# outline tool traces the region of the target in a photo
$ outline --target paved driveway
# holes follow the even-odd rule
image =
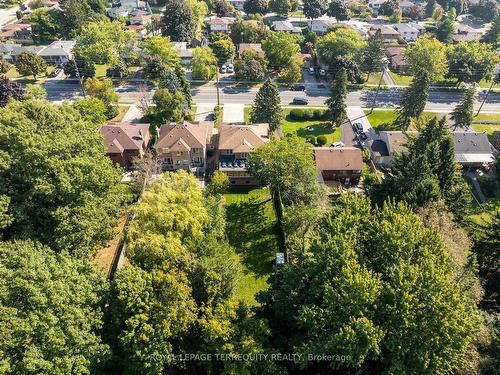
[[[213,112],[214,106],[212,105],[197,105],[196,108],[195,121],[200,121],[213,120],[212,115],[213,117]]]
[[[225,103],[223,106],[223,122],[230,123],[237,123],[244,124],[245,120],[244,119],[244,106],[243,104],[239,104]]]

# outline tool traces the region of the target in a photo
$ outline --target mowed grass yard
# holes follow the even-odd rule
[[[283,108],[284,119],[282,125],[284,134],[293,134],[303,138],[310,136],[326,135],[327,140],[326,146],[341,139],[341,128],[336,128],[332,129],[328,120],[295,120],[290,117],[291,108]],[[251,108],[245,108],[245,121],[248,125],[250,122],[250,112]],[[305,106],[299,109],[308,110],[313,110]],[[314,130],[310,131],[306,128],[311,128]]]
[[[256,304],[255,293],[267,289],[267,280],[272,270],[275,259],[275,253],[279,252],[276,227],[276,219],[269,190],[265,188],[232,188],[224,195],[227,219],[227,231],[229,242],[236,250],[240,256],[243,268],[243,275],[238,282],[236,287],[235,300],[241,300],[253,305]]]
[[[373,128],[377,130],[382,130],[385,124],[390,124],[396,119],[397,115],[395,110],[374,110],[370,115],[368,110],[364,110],[365,114],[366,114],[369,121]],[[432,112],[424,112],[422,117],[429,120],[435,116],[439,118],[443,115]]]

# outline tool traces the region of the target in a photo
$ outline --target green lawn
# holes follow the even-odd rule
[[[377,130],[382,130],[384,124],[391,124],[396,118],[396,110],[374,110],[370,115],[368,110],[364,110],[365,113],[372,127]],[[433,112],[424,112],[422,116],[425,119],[430,119],[435,116],[441,116]]]
[[[18,72],[15,67],[16,66],[12,66],[10,70],[6,73],[5,72],[5,77],[10,79],[23,77]],[[55,67],[50,65],[47,67],[46,74],[38,75],[38,79],[47,77],[49,75],[54,71]],[[32,81],[33,76],[26,76],[27,79],[31,79]]]
[[[409,75],[405,75],[390,71],[389,72],[390,76],[391,76],[397,86],[398,85],[405,86],[410,84],[412,81],[413,77]]]
[[[231,188],[225,195],[227,219],[227,232],[229,241],[239,254],[241,258],[243,269],[243,276],[238,282],[236,288],[235,299],[245,301],[251,304],[255,304],[255,294],[267,288],[267,280],[272,270],[278,246],[276,231],[276,218],[268,189]]]
[[[290,108],[283,109],[284,119],[282,123],[284,134],[293,134],[304,138],[309,135],[315,136],[324,135],[326,136],[328,145],[341,139],[341,129],[339,128],[332,129],[329,122],[324,120],[301,121],[293,120],[289,117]],[[248,125],[250,122],[250,112],[251,108],[245,108],[244,112],[245,116],[245,121]],[[308,126],[314,129],[313,131],[307,131]],[[304,111],[309,108],[303,107]]]
[[[367,84],[373,84],[378,85],[380,81],[381,73],[377,72],[376,73],[372,73],[369,78],[368,81],[364,82]],[[381,84],[383,85],[386,84],[385,80],[382,80]],[[366,79],[366,75],[365,74],[363,78]]]

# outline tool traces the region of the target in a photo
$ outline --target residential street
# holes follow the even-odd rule
[[[443,89],[433,88],[430,92],[426,109],[447,112],[454,108],[462,96],[462,92]],[[42,85],[47,91],[48,99],[54,101],[73,100],[81,96],[80,86],[74,82],[48,81]],[[287,105],[296,97],[303,97],[309,99],[309,105],[316,106],[322,106],[329,94],[329,88],[318,88],[316,84],[315,87],[309,86],[305,92],[300,92],[281,89],[281,98],[282,104]],[[251,104],[259,88],[238,87],[228,85],[220,88],[220,102],[231,104]],[[138,89],[139,83],[132,83],[120,86],[116,90],[120,97],[121,102],[135,103],[144,95],[153,95],[150,87],[146,93]],[[217,103],[217,89],[213,86],[192,87],[193,103],[205,105]],[[376,92],[375,90],[357,90],[348,92],[347,106],[370,107]],[[386,90],[379,90],[377,101],[377,107],[390,105],[397,106],[404,90],[400,88],[391,88]],[[483,107],[483,111],[500,111],[500,92],[491,92]],[[479,93],[479,100],[484,99],[485,91]],[[478,100],[475,107],[479,107],[480,103]]]
[[[0,9],[0,26],[2,26],[6,24],[15,19],[16,19],[16,11],[20,9],[19,8],[18,6],[16,6],[6,9]]]

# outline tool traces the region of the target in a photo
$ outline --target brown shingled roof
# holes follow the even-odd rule
[[[349,170],[358,171],[362,169],[363,162],[362,159],[362,153],[360,149],[355,147],[314,147],[314,152],[315,160],[317,168],[322,171],[330,171]]]
[[[207,143],[210,143],[210,139],[212,134],[213,122],[204,121],[196,122],[188,122],[186,121],[182,124],[165,124],[161,126],[158,140],[155,145],[155,149],[172,149],[172,151],[182,148],[189,150],[192,148],[201,148],[205,147]]]
[[[121,153],[125,150],[138,150],[148,144],[150,139],[149,130],[149,124],[117,123],[119,124],[105,125],[101,127],[100,131],[103,136],[104,143],[108,149],[108,153]]]
[[[268,124],[238,125],[226,125],[222,124],[219,130],[219,143],[218,148],[222,150],[233,150],[237,152],[251,152],[259,147],[269,140],[268,131],[269,133],[269,128]]]

